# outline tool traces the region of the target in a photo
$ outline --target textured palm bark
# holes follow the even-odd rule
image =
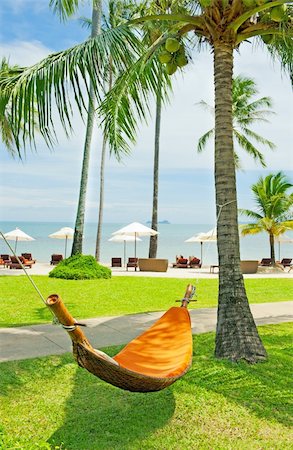
[[[98,222],[97,231],[96,244],[95,257],[97,261],[100,261],[101,250],[102,228],[103,221],[104,201],[105,168],[105,161],[107,145],[107,141],[104,133],[101,153],[100,174],[100,182],[99,205]],[[108,91],[112,90],[113,80],[112,60],[110,57],[109,66],[109,80]]]
[[[95,118],[95,109],[96,101],[93,87],[90,85],[89,101],[87,119],[86,135],[85,140],[83,158],[81,176],[79,196],[76,218],[75,225],[75,229],[71,255],[82,253],[85,215],[86,198],[88,179],[91,143]],[[101,0],[93,0],[92,23],[91,37],[97,36],[101,31],[101,17],[102,11]]]
[[[275,265],[275,257],[274,240],[274,236],[271,232],[269,235],[270,247],[270,256],[272,260],[272,264]]]
[[[153,184],[153,195],[152,218],[152,223],[151,228],[157,231],[158,227],[158,197],[159,175],[159,159],[160,141],[161,119],[162,102],[161,95],[161,79],[158,82],[158,89],[156,103],[156,110],[155,133],[154,158]],[[149,254],[149,258],[156,258],[157,254],[158,240],[158,236],[156,235],[150,237]]]
[[[243,359],[251,363],[266,359],[266,352],[260,339],[257,330],[248,302],[240,266],[239,238],[237,214],[236,182],[233,145],[232,116],[232,94],[233,48],[227,44],[219,43],[214,45],[215,106],[215,180],[217,211],[217,239],[219,262],[219,286],[218,313],[215,355],[219,358],[225,358],[235,361]]]
[[[100,253],[102,233],[103,216],[104,202],[104,185],[105,159],[107,144],[106,136],[104,134],[103,141],[101,154],[100,173],[100,182],[99,205],[98,224],[97,231],[96,246],[95,257],[97,261],[100,261]]]

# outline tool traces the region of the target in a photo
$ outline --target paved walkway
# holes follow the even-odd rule
[[[66,332],[59,326],[49,324],[11,328],[0,328],[0,362],[4,361],[25,359],[56,354],[60,354],[71,351],[71,342]],[[82,320],[82,322],[87,324],[85,332],[94,347],[101,348],[105,346],[123,344],[128,342],[148,328],[151,325],[162,315],[162,312],[155,312],[151,313],[139,314],[114,317],[104,317],[92,319]],[[293,301],[272,303],[252,304],[251,309],[257,325],[272,324],[284,322],[293,322]],[[190,310],[193,334],[197,334],[215,330],[216,326],[216,308],[205,308],[203,309]]]

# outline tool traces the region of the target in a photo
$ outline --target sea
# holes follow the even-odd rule
[[[0,222],[0,230],[4,233],[11,231],[17,227],[36,240],[17,243],[17,255],[29,251],[38,262],[49,262],[52,253],[65,253],[65,240],[53,239],[48,236],[63,227],[68,226],[74,228],[74,224],[61,222]],[[201,248],[200,243],[186,243],[185,240],[202,232],[206,232],[214,228],[214,224],[169,224],[163,223],[158,226],[159,235],[158,240],[158,258],[168,259],[170,263],[175,262],[176,255],[201,257]],[[240,241],[240,247],[241,259],[255,259],[259,260],[266,257],[270,257],[269,239],[267,233],[261,233],[257,235],[242,237]],[[110,264],[112,256],[124,258],[124,243],[108,242],[114,232],[128,224],[125,223],[105,223],[102,230],[101,263]],[[94,255],[97,229],[97,223],[85,223],[83,253]],[[216,242],[205,242],[202,247],[202,259],[204,265],[218,264]],[[275,244],[276,258],[293,257],[293,244]],[[137,257],[148,258],[149,237],[140,237],[141,241],[137,242]],[[128,242],[125,247],[126,258],[134,256],[134,243]],[[0,238],[0,254],[11,253],[4,240]],[[72,240],[68,240],[67,257],[71,253]],[[293,239],[293,233],[289,231],[286,235]],[[14,247],[14,241],[9,243]]]

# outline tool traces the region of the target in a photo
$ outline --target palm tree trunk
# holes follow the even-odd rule
[[[96,101],[92,85],[90,85],[89,99],[87,121],[86,134],[84,148],[82,168],[80,186],[78,206],[77,210],[73,243],[72,248],[72,255],[82,253],[83,240],[85,216],[86,195],[87,189],[89,167],[90,155],[90,150],[93,130],[95,119],[95,109]],[[97,36],[101,31],[101,17],[102,11],[101,0],[93,0],[92,19],[92,24],[91,37]]]
[[[103,137],[103,141],[101,154],[100,173],[100,184],[99,203],[98,224],[97,229],[96,246],[95,257],[97,261],[100,261],[101,246],[102,230],[103,219],[104,199],[104,188],[105,158],[106,154],[107,142],[105,135]],[[108,88],[109,92],[112,88],[113,80],[112,60],[110,56],[109,67],[109,83]]]
[[[152,218],[152,223],[151,228],[157,231],[158,227],[158,197],[159,175],[159,152],[160,140],[161,118],[162,103],[161,94],[161,78],[158,81],[158,88],[156,102],[156,109],[155,132],[154,159],[153,184],[153,195]],[[149,258],[156,258],[157,255],[158,237],[157,235],[150,237]]]
[[[214,45],[215,108],[215,179],[217,214],[217,239],[219,262],[219,290],[215,356],[219,358],[227,358],[233,361],[244,359],[249,362],[257,362],[266,358],[266,352],[259,337],[249,306],[240,266],[239,237],[237,215],[236,180],[233,147],[232,98],[233,48],[227,44],[219,43]]]
[[[100,261],[100,252],[102,233],[103,214],[104,202],[104,179],[105,163],[105,159],[107,144],[106,136],[104,134],[103,141],[101,154],[100,173],[100,185],[99,202],[98,225],[97,229],[96,246],[95,257],[97,261]]]
[[[270,255],[272,256],[270,256],[272,260],[272,264],[275,265],[275,255],[274,240],[274,236],[271,232],[269,235],[270,245]]]

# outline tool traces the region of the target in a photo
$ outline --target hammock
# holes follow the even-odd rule
[[[126,345],[117,355],[112,358],[100,351],[93,348],[76,322],[66,308],[58,295],[50,295],[45,303],[51,309],[71,338],[73,345],[73,354],[78,364],[99,378],[122,389],[137,392],[147,392],[158,391],[169,386],[186,373],[191,365],[192,355],[192,338],[190,318],[187,306],[194,292],[193,286],[188,285],[181,307],[172,307],[153,325],[146,331]]]

